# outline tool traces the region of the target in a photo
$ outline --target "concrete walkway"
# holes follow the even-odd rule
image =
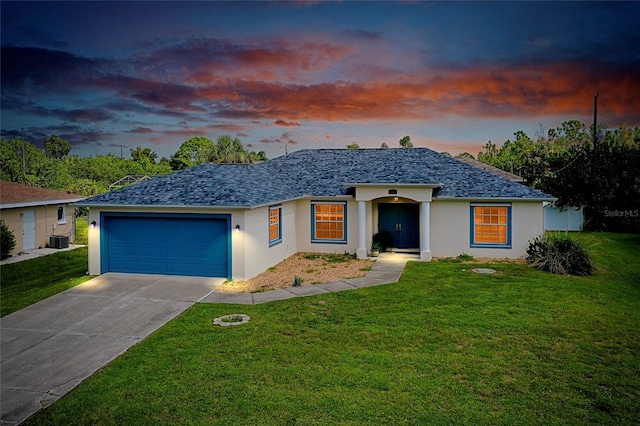
[[[397,282],[403,271],[408,260],[419,260],[419,256],[415,255],[396,253],[381,253],[371,269],[365,277],[356,278],[320,284],[267,291],[258,293],[235,293],[213,292],[199,302],[208,303],[249,304],[257,304],[293,298],[355,289]]]
[[[249,294],[219,293],[214,291],[224,280],[216,278],[107,273],[0,319],[0,374],[1,380],[0,417],[2,426],[17,425],[63,396],[88,377],[197,302],[214,303],[255,304],[326,293],[355,289],[396,282],[402,273],[407,260],[417,259],[417,256],[388,253],[379,257],[365,277],[344,280],[328,283]]]

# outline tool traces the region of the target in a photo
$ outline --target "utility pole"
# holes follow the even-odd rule
[[[23,180],[23,184],[26,184],[26,153],[24,135],[24,129],[22,126],[21,131],[22,151],[22,162]]]
[[[593,145],[591,159],[591,166],[590,175],[593,182],[597,181],[596,176],[598,175],[596,162],[598,161],[597,156],[597,145],[598,141],[597,122],[597,103],[599,95],[599,92],[597,92],[594,98],[594,112],[593,135]],[[595,190],[592,185],[592,189],[589,193],[590,200],[588,201],[587,205],[596,205],[592,204],[596,197]]]
[[[120,147],[120,158],[123,159],[123,147],[125,147],[125,145],[120,144],[116,144],[113,146]]]
[[[593,149],[594,153],[596,152],[598,139],[597,122],[597,104],[599,95],[598,91],[594,98],[594,114],[593,135]]]

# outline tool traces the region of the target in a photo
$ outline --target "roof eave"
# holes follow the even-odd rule
[[[151,208],[156,209],[210,209],[220,210],[241,209],[247,209],[255,207],[253,206],[213,206],[193,205],[179,204],[181,205],[161,204],[121,204],[89,203],[75,203],[73,206],[95,208],[116,208],[123,209],[121,208],[132,209],[147,209]]]
[[[348,187],[401,187],[410,187],[433,188],[439,188],[444,187],[444,183],[348,183],[343,183],[343,186]]]
[[[75,203],[73,206],[95,208],[134,208],[139,209],[144,208],[163,209],[180,208],[184,209],[188,208],[197,209],[214,209],[219,210],[242,209],[253,209],[307,199],[333,199],[348,200],[354,197],[350,195],[324,196],[316,196],[309,194],[305,194],[298,197],[290,198],[281,200],[277,200],[265,203],[251,205],[221,206],[213,206],[191,205],[184,204],[178,205],[166,205],[130,204],[108,204],[102,203],[98,204],[90,203]]]
[[[70,204],[74,204],[79,201],[80,201],[86,198],[75,198],[71,199],[49,200],[36,201],[13,203],[4,203],[0,204],[0,208],[3,209],[16,208],[33,207],[49,205]]]
[[[444,196],[434,196],[433,199],[434,201],[438,200],[455,201],[469,201],[484,202],[491,201],[489,202],[524,201],[537,201],[535,202],[554,201],[558,198],[548,197],[544,198],[530,197],[466,197]]]

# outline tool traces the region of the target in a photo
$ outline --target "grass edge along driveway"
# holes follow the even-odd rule
[[[0,273],[0,317],[4,316],[31,305],[88,280],[94,277],[87,275],[88,267],[88,250],[86,246],[72,250],[61,252],[2,266]]]
[[[49,408],[35,416],[27,424],[228,424],[240,425],[401,424],[634,424],[640,411],[640,267],[635,257],[640,250],[639,235],[587,234],[579,236],[592,250],[596,263],[596,275],[589,277],[556,276],[516,264],[493,265],[499,272],[493,275],[475,275],[470,270],[487,264],[409,263],[399,283],[253,306],[197,304],[119,358]],[[252,319],[238,327],[215,327],[210,323],[218,316],[242,312]]]

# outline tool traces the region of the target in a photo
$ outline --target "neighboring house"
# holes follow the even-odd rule
[[[13,253],[15,254],[33,249],[46,247],[49,243],[51,236],[69,236],[70,243],[74,241],[75,227],[74,222],[75,218],[74,209],[70,204],[80,201],[86,197],[79,195],[5,181],[0,181],[0,214],[14,234],[16,243]]]
[[[334,149],[302,150],[259,164],[204,164],[84,200],[79,205],[89,207],[89,268],[92,275],[111,271],[212,276],[248,280],[297,252],[354,252],[365,258],[375,233],[386,232],[394,249],[418,253],[421,259],[427,261],[434,257],[448,257],[466,253],[477,257],[514,258],[525,256],[529,240],[543,233],[543,202],[554,200],[550,196],[425,148],[406,149]]]

